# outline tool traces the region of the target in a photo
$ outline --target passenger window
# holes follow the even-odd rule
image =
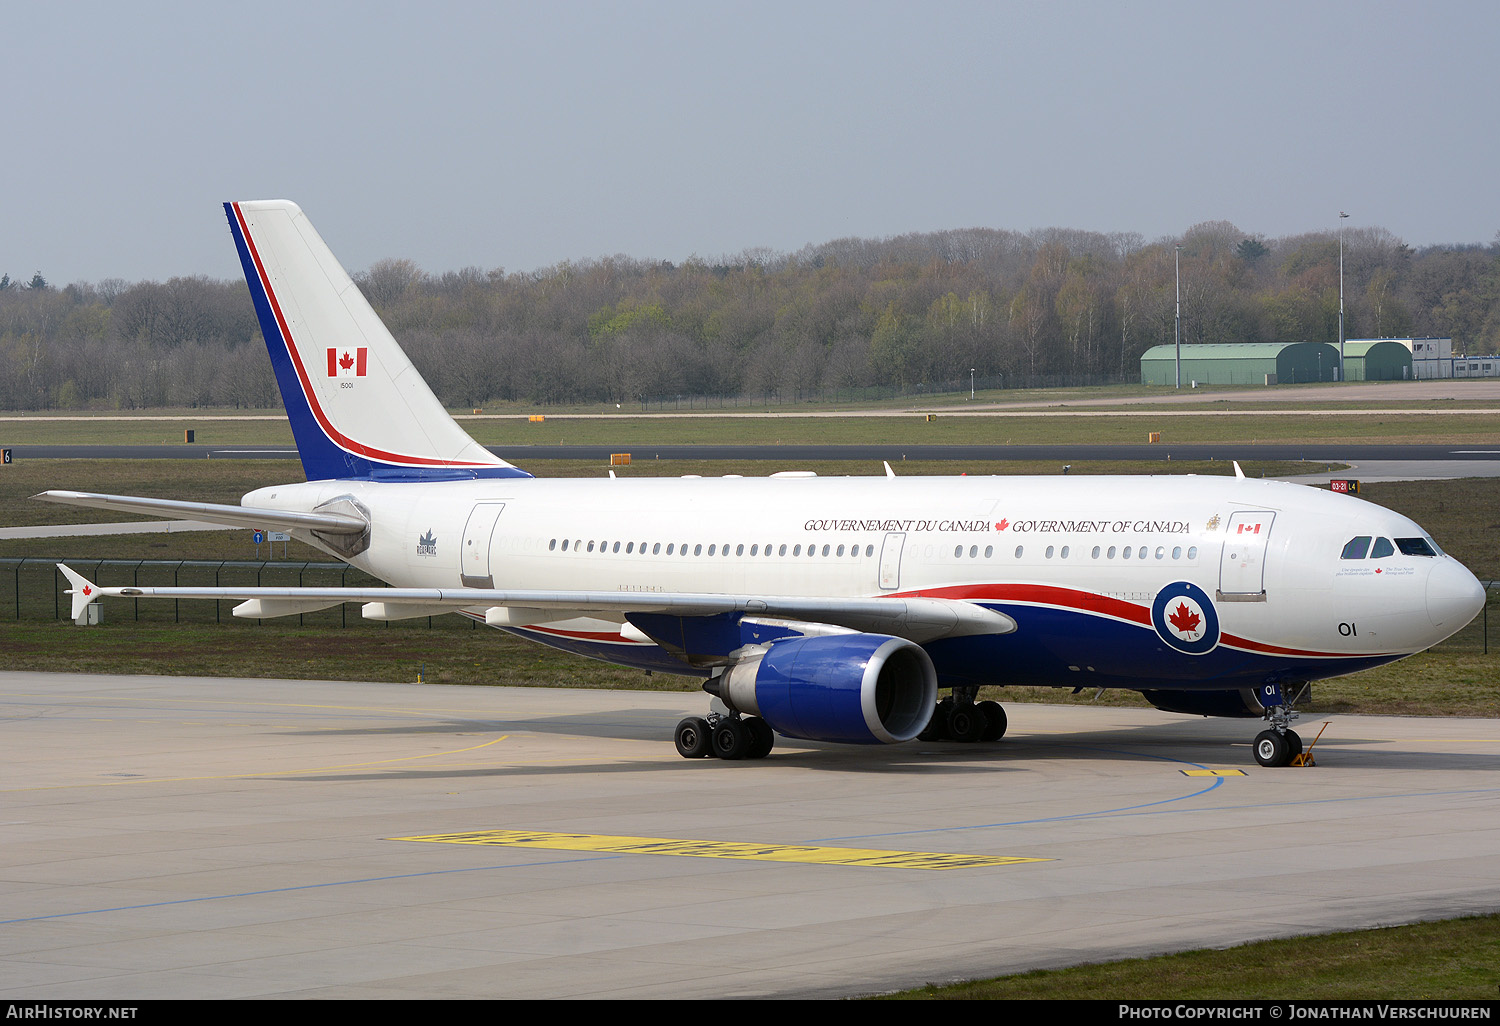
[[[1371,559],[1387,557],[1393,555],[1395,550],[1391,542],[1384,537],[1376,538],[1370,556]]]
[[[1019,559],[1023,554],[1023,546],[1018,545],[1015,550],[1015,557]]]
[[[1371,536],[1358,536],[1346,543],[1341,555],[1341,559],[1362,559],[1366,557],[1371,540]]]

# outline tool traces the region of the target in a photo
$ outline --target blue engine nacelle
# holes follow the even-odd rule
[[[925,728],[934,710],[938,680],[930,657],[917,643],[886,635],[855,633],[795,638],[773,643],[764,653],[736,664],[724,672],[713,691],[733,710],[760,716],[780,734],[803,739],[847,743],[897,743],[913,739]]]

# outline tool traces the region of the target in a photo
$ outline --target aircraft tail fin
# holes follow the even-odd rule
[[[289,201],[226,202],[225,209],[308,480],[343,478],[436,479],[530,475],[493,455],[472,439],[447,413],[301,210]]]

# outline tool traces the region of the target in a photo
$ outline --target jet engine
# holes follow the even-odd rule
[[[766,650],[733,665],[707,688],[733,710],[759,716],[782,735],[811,740],[846,743],[897,743],[913,739],[926,727],[935,707],[938,680],[931,659],[919,645],[904,639],[878,634],[854,633],[825,636],[800,637],[772,643]]]

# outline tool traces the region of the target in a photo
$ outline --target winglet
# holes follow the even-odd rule
[[[71,618],[76,621],[82,615],[84,608],[99,597],[99,588],[81,575],[64,564],[56,564],[72,586],[66,593],[72,596]]]

